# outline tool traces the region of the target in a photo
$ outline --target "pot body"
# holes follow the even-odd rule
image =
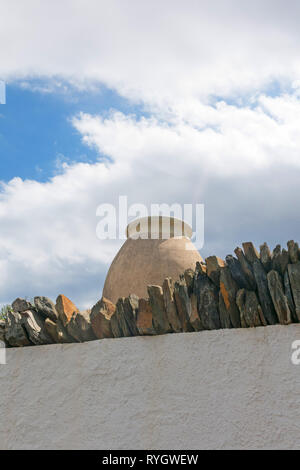
[[[115,303],[121,297],[126,297],[130,294],[135,294],[139,297],[144,298],[148,298],[147,285],[161,285],[166,277],[171,277],[174,281],[178,280],[180,275],[188,268],[195,269],[197,261],[203,261],[201,256],[194,246],[189,238],[185,236],[179,237],[171,237],[167,239],[158,239],[128,238],[115,257],[111,265],[107,275],[103,290],[103,296]]]

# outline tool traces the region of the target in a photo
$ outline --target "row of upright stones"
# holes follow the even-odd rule
[[[170,278],[165,279],[162,286],[148,285],[148,299],[143,299],[133,295],[119,299],[116,306],[103,297],[91,310],[91,321],[93,330],[97,338],[163,334],[173,332],[186,332],[227,328],[253,327],[279,324],[287,324],[300,321],[300,253],[298,244],[289,240],[286,250],[277,245],[272,254],[266,242],[260,246],[260,254],[251,242],[243,243],[243,250],[239,246],[235,250],[235,256],[229,255],[223,260],[215,256],[206,257],[205,263],[197,263],[195,271],[188,268],[176,283]]]
[[[234,250],[236,256],[229,255],[223,260],[215,256],[210,256],[202,263],[197,263],[195,271],[191,269],[186,270],[175,283],[170,277],[165,279],[162,286],[154,285],[148,286],[148,299],[142,299],[133,294],[125,298],[120,298],[115,305],[107,299],[103,298],[90,310],[82,312],[65,296],[59,295],[55,304],[47,297],[35,297],[33,304],[23,299],[16,299],[12,304],[12,310],[8,313],[5,323],[0,323],[0,339],[4,340],[8,346],[23,346],[39,344],[81,342],[104,338],[162,334],[176,332],[187,332],[225,328],[253,327],[277,324],[287,324],[300,321],[300,252],[298,244],[293,241],[288,241],[286,250],[277,245],[272,253],[266,243],[260,246],[260,254],[251,242],[243,243],[243,249],[238,247]]]

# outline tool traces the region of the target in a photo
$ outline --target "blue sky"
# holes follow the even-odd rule
[[[17,176],[23,179],[33,179],[39,181],[46,181],[59,171],[57,161],[74,162],[93,162],[101,157],[95,149],[91,149],[81,141],[81,136],[72,125],[70,119],[80,112],[107,116],[112,109],[117,109],[125,113],[140,115],[140,109],[104,86],[98,86],[95,91],[79,91],[65,83],[63,86],[65,91],[43,92],[37,88],[45,89],[48,84],[37,80],[26,81],[26,89],[18,83],[6,85],[6,104],[0,106],[0,179],[6,181]]]

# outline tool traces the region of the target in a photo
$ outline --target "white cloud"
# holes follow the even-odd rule
[[[18,81],[24,89],[32,86],[31,78],[46,78],[45,84],[34,84],[36,92],[66,92],[65,83],[92,90],[101,83],[143,106],[147,117],[138,118],[113,111],[108,117],[80,114],[71,121],[86,143],[102,155],[98,163],[63,164],[59,174],[46,183],[16,179],[3,184],[0,194],[0,302],[10,301],[17,296],[47,295],[54,297],[62,291],[82,306],[88,306],[100,297],[102,284],[107,268],[119,244],[96,239],[96,207],[102,202],[117,202],[118,195],[128,195],[129,203],[194,202],[206,203],[206,242],[203,252],[204,256],[214,253],[224,256],[243,240],[283,242],[298,235],[300,226],[297,210],[299,203],[300,102],[299,97],[300,63],[298,48],[300,32],[298,22],[300,6],[298,1],[263,1],[241,2],[237,0],[201,2],[197,0],[129,1],[64,0],[47,2],[34,0],[1,2],[0,32],[0,78]],[[270,83],[279,96],[271,96]]]

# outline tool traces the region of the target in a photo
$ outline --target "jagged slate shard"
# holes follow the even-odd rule
[[[279,319],[279,323],[283,324],[287,324],[291,323],[291,313],[289,309],[288,302],[283,290],[282,280],[281,280],[280,276],[276,270],[272,270],[268,273],[267,277],[269,289],[275,310]]]
[[[224,302],[225,306],[230,318],[231,324],[236,328],[240,328],[240,315],[239,310],[236,304],[236,295],[238,290],[238,286],[232,277],[229,269],[226,265],[226,267],[222,268],[220,276],[220,291],[223,297]]]
[[[217,287],[219,287],[220,273],[221,269],[225,266],[225,261],[220,258],[216,256],[210,256],[204,261],[206,261],[206,265],[207,269],[206,271],[208,276],[214,283]]]
[[[259,255],[255,247],[252,242],[246,242],[242,243],[245,256],[249,263],[252,264],[256,261],[259,260]]]
[[[181,322],[179,318],[175,301],[174,294],[174,284],[171,278],[166,278],[163,283],[163,295],[165,308],[169,324],[170,324],[174,332],[181,332],[182,330]]]
[[[191,295],[193,291],[194,287],[194,282],[195,272],[191,269],[187,269],[184,273],[184,277],[188,291],[188,294]]]
[[[164,305],[163,292],[161,286],[152,285],[147,287],[148,291],[149,299],[152,311],[153,319],[153,325],[157,333],[160,334],[168,333],[172,331],[172,329],[169,323],[165,309]]]
[[[246,277],[248,284],[251,289],[249,290],[255,290],[256,288],[256,283],[255,279],[251,265],[246,258],[241,248],[237,247],[234,251],[237,257],[243,271]]]
[[[296,262],[298,263],[290,264],[288,266],[288,272],[293,298],[295,305],[296,315],[299,322],[300,320],[300,262]]]
[[[174,295],[179,318],[182,326],[182,331],[187,332],[195,331],[194,330],[190,322],[190,318],[192,314],[192,310],[191,301],[189,297],[187,287],[184,279],[179,280],[181,281],[175,283]]]
[[[70,320],[74,312],[79,312],[78,308],[74,305],[72,301],[62,294],[57,297],[55,307],[58,313],[59,317],[65,327]]]
[[[241,326],[245,328],[246,327],[256,327],[266,325],[266,322],[263,315],[261,307],[259,303],[256,295],[254,291],[249,291],[245,289],[242,289],[238,291],[236,298],[236,302],[238,306],[240,312],[241,322]]]
[[[232,328],[232,323],[231,325],[230,317],[225,305],[223,297],[221,292],[219,292],[219,312],[221,328],[225,329],[226,328]]]
[[[237,258],[236,258],[231,255],[227,255],[225,259],[230,271],[233,278],[236,282],[240,288],[245,288],[250,290],[251,286],[247,279],[246,275],[245,275],[240,263]]]
[[[281,247],[282,246],[278,245],[274,248],[273,252],[272,263],[272,269],[277,271],[279,274],[283,275],[287,268],[287,266],[289,262],[289,255],[287,251],[285,249],[281,250]]]
[[[286,272],[284,274],[284,279],[283,277],[284,285],[284,292],[287,299],[289,308],[291,313],[291,315],[293,322],[298,322],[298,318],[297,318],[295,306],[292,293],[289,277],[288,270],[286,270]]]
[[[114,336],[111,329],[111,317],[115,314],[116,306],[110,301],[103,296],[92,308],[90,317],[93,330],[95,335],[97,339],[110,338]]]
[[[207,272],[207,268],[205,263],[203,262],[198,262],[197,260],[196,265],[196,276],[197,274],[197,273],[206,274]]]
[[[5,323],[5,338],[9,345],[14,347],[18,347],[27,346],[32,344],[29,340],[26,332],[22,324],[22,318],[19,312],[8,311]]]
[[[74,342],[74,338],[70,337],[59,319],[56,323],[49,319],[51,318],[46,318],[45,321],[45,327],[48,333],[52,339],[55,343],[70,343]]]
[[[139,299],[135,294],[132,294],[125,298],[124,303],[124,311],[125,319],[132,336],[138,336],[139,332],[137,326],[136,327],[137,315],[138,311]]]
[[[293,264],[298,262],[299,260],[299,247],[298,243],[297,243],[292,240],[291,240],[287,242],[288,250],[290,261]]]
[[[151,306],[149,300],[144,299],[140,297],[139,301],[137,319],[137,327],[140,335],[156,335],[156,332],[153,326],[152,317],[152,311]]]
[[[260,246],[260,259],[263,266],[266,272],[268,272],[272,267],[272,255],[270,250],[266,242]]]
[[[125,297],[118,299],[116,306],[116,310],[115,315],[117,318],[119,327],[122,333],[122,337],[129,337],[133,336],[126,320],[125,315]]]
[[[29,310],[33,308],[32,304],[28,301],[24,299],[20,298],[17,298],[12,304],[12,308],[14,312],[18,312],[20,313]]]
[[[85,311],[83,312],[74,312],[70,320],[67,325],[67,330],[69,335],[73,337],[77,342],[82,342],[94,340],[96,339],[91,325],[90,316],[90,311]]]
[[[212,281],[204,274],[199,271],[195,280],[195,292],[197,299],[198,312],[203,328],[207,330],[219,329],[221,327],[219,314],[218,307],[218,291],[216,287]]]
[[[273,325],[279,322],[273,305],[273,303],[269,291],[267,277],[266,273],[260,261],[255,261],[253,264],[254,275],[256,280],[259,299],[262,310],[265,318],[269,324]]]
[[[52,321],[56,322],[58,318],[58,313],[52,300],[46,297],[42,296],[38,296],[34,297],[34,305],[36,309],[42,316],[46,318],[50,318]]]
[[[115,313],[111,318],[111,327],[112,333],[114,338],[119,338],[124,336],[123,331],[119,322],[119,317],[117,307]]]
[[[29,339],[33,344],[40,345],[45,344],[49,344],[54,343],[46,328],[43,317],[37,312],[28,310],[29,311],[22,312],[21,315],[22,320],[22,324],[25,329]]]
[[[198,313],[197,301],[197,297],[195,293],[192,293],[190,297],[191,305],[191,310],[190,323],[192,327],[195,331],[200,331],[204,330],[200,317]]]

